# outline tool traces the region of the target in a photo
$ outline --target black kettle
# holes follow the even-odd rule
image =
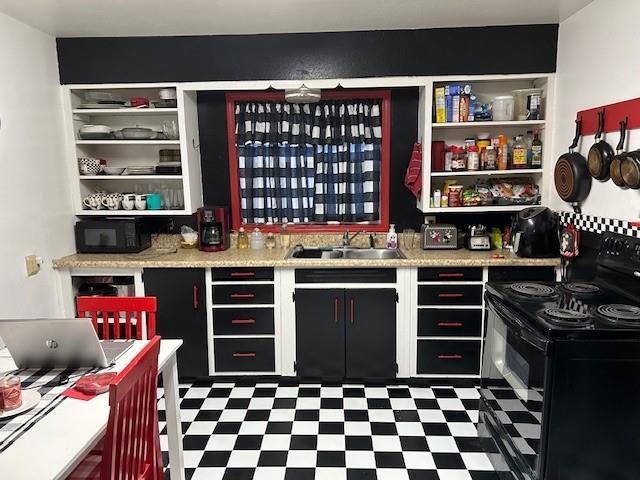
[[[519,212],[514,216],[512,224],[512,240],[514,253],[520,257],[537,258],[559,257],[558,223],[558,215],[546,207],[530,207]]]

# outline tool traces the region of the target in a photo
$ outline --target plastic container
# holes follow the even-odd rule
[[[514,115],[516,120],[524,121],[525,120],[537,120],[542,118],[541,105],[542,89],[536,88],[530,88],[526,89],[521,89],[513,90],[512,92],[514,100]]]
[[[467,155],[467,169],[470,171],[476,171],[480,169],[480,158],[479,149],[476,145],[471,147],[469,147]]]
[[[498,96],[493,99],[492,106],[492,115],[493,121],[512,121],[514,118],[514,97],[510,95],[504,96]]]
[[[264,236],[259,228],[255,228],[253,232],[251,233],[250,238],[250,248],[258,250],[260,249],[264,249],[265,245],[265,240]]]

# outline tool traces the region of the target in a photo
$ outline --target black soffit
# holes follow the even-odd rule
[[[317,79],[423,75],[545,73],[555,71],[558,31],[558,24],[353,32],[249,35],[146,37],[104,37],[58,38],[57,44],[61,84],[251,80]]]

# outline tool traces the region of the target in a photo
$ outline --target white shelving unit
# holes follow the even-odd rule
[[[197,115],[196,92],[185,91],[179,84],[158,83],[154,84],[118,84],[72,85],[62,87],[69,175],[73,197],[74,213],[79,216],[150,216],[189,215],[202,205],[202,188]],[[86,210],[82,201],[83,197],[98,190],[122,193],[156,191],[160,192],[168,190],[177,193],[169,198],[181,198],[182,202],[169,205],[160,210]],[[179,150],[182,164],[182,175],[81,175],[78,168],[78,157],[93,157],[105,160],[108,166],[119,167],[157,165],[159,161],[159,152],[163,149]],[[176,120],[180,139],[170,140],[84,140],[79,138],[77,129],[86,124],[108,125],[115,130],[122,128],[140,126],[160,131],[163,121]],[[88,109],[80,108],[88,91],[107,92],[116,94],[126,100],[136,97],[146,97],[152,100],[158,99],[160,88],[175,88],[177,93],[177,108],[124,108]],[[179,203],[182,208],[176,208]]]
[[[548,198],[548,182],[544,178],[552,163],[552,125],[554,114],[554,74],[519,74],[517,75],[487,75],[428,77],[420,88],[419,119],[419,128],[418,137],[423,145],[423,185],[422,196],[418,203],[418,208],[426,213],[513,212],[526,208],[530,205],[495,205],[487,206],[434,208],[430,207],[430,197],[434,189],[441,188],[446,178],[459,179],[461,185],[471,185],[475,179],[526,176],[530,177],[540,188],[542,205]],[[535,129],[540,130],[543,144],[543,168],[482,171],[444,172],[431,172],[431,142],[441,140],[447,145],[464,145],[465,138],[475,136],[479,133],[488,132],[492,137],[503,133],[509,137]],[[447,84],[471,84],[473,93],[477,98],[477,103],[490,103],[495,96],[509,94],[512,90],[535,87],[542,89],[542,119],[526,121],[490,121],[443,123],[433,123],[433,110],[434,88]]]

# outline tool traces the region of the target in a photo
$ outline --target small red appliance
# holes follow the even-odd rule
[[[227,207],[217,207],[202,207],[197,210],[198,246],[199,250],[209,252],[223,251],[229,248],[230,237],[229,232],[229,212]]]

